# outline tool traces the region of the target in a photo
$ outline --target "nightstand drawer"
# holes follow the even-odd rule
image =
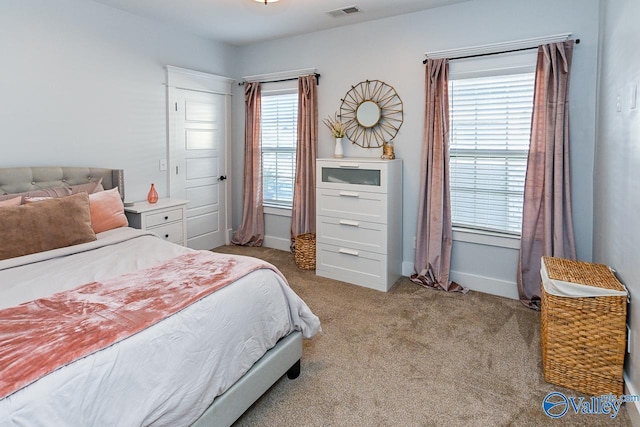
[[[184,238],[183,231],[183,222],[174,222],[174,223],[152,227],[148,227],[147,230],[156,234],[163,239],[168,241],[174,243],[182,244]]]
[[[317,216],[317,242],[340,246],[344,246],[384,254],[387,252],[387,226],[383,224],[341,218]]]
[[[387,195],[382,193],[372,193],[359,191],[317,188],[317,215],[382,223],[387,223]]]
[[[179,208],[180,209],[173,209],[147,215],[146,220],[146,227],[148,228],[176,221],[182,220],[183,216],[183,209]]]
[[[174,199],[160,199],[157,203],[151,204],[145,201],[135,203],[130,206],[125,206],[125,212],[131,227],[156,233],[157,235],[170,242],[182,245],[186,245],[187,234],[186,225],[186,205],[189,201]]]

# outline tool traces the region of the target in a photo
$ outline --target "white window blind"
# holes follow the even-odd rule
[[[523,196],[526,165],[529,145],[534,84],[534,73],[524,73],[460,79],[450,79],[449,84],[450,131],[450,185],[452,220],[454,226],[520,235],[521,231]]]
[[[263,179],[263,197],[265,205],[292,207],[295,173],[297,132],[298,97],[297,92],[262,94],[261,104],[262,167]]]

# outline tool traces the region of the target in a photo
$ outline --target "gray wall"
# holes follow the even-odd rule
[[[598,8],[598,0],[477,0],[401,16],[247,46],[238,50],[238,75],[248,75],[316,67],[322,75],[318,89],[320,118],[332,115],[339,108],[341,99],[352,85],[366,79],[379,79],[395,87],[404,103],[405,121],[396,139],[396,155],[404,160],[403,255],[405,273],[413,267],[413,238],[416,233],[417,206],[424,113],[424,67],[421,62],[426,51],[464,47],[569,32],[582,41],[575,51],[571,88],[571,113],[573,190],[578,252],[581,259],[590,260],[592,256],[592,230],[593,160],[595,139]],[[454,243],[453,270],[470,282],[461,284],[470,286],[483,281],[510,288],[511,294],[515,285],[516,250],[459,241]],[[241,220],[242,131],[237,131],[233,156],[234,229]],[[332,137],[322,125],[319,131],[319,156],[332,156]],[[368,150],[349,145],[344,152],[348,156],[379,156],[382,149]],[[237,129],[242,129],[243,115],[242,96],[237,96],[234,117]],[[280,234],[288,238],[288,227],[275,230],[266,229],[267,235]]]
[[[404,102],[405,122],[396,139],[397,155],[404,160],[403,256],[405,273],[412,271],[424,109],[424,68],[421,63],[425,51],[520,39],[569,31],[583,40],[576,51],[572,81],[572,110],[574,199],[579,257],[591,260],[592,236],[592,200],[598,0],[535,1],[481,0],[239,48],[205,40],[148,20],[86,0],[4,0],[0,17],[0,47],[7,61],[0,71],[0,88],[4,96],[0,109],[0,166],[67,164],[126,168],[127,199],[143,199],[150,183],[155,181],[161,196],[167,194],[167,173],[159,171],[158,161],[166,157],[166,98],[164,65],[168,64],[231,77],[317,67],[322,74],[319,90],[319,117],[331,116],[339,107],[341,98],[352,85],[366,79],[380,79],[395,87]],[[453,259],[454,278],[469,286],[485,282],[514,291],[516,250],[469,242],[455,241]],[[234,229],[238,227],[242,212],[243,101],[242,88],[235,85],[231,184]],[[266,234],[285,246],[289,238],[289,218],[268,216]],[[326,129],[321,127],[319,155],[331,156],[334,142]],[[348,145],[347,156],[380,156],[380,150],[367,150]],[[550,17],[544,11],[552,6],[558,13]]]
[[[424,106],[424,69],[421,64],[424,51],[454,48],[567,32],[582,40],[575,50],[571,89],[571,120],[574,211],[579,258],[612,264],[633,295],[640,287],[640,224],[636,216],[640,206],[640,190],[634,179],[640,167],[640,122],[637,109],[630,109],[630,90],[640,82],[640,33],[637,28],[640,4],[637,0],[602,1],[599,21],[599,0],[483,0],[239,48],[225,46],[86,0],[1,0],[0,27],[0,50],[4,59],[0,72],[0,167],[57,164],[85,166],[125,167],[129,199],[144,199],[150,182],[156,182],[162,196],[166,193],[166,173],[158,171],[158,160],[166,157],[165,64],[233,77],[314,67],[322,73],[319,95],[320,118],[331,114],[339,108],[339,101],[351,85],[366,79],[381,79],[394,86],[404,101],[405,122],[397,138],[397,155],[404,159],[404,204],[403,259],[412,265]],[[454,246],[453,268],[470,276],[508,283],[513,281],[516,250],[457,241]],[[236,228],[241,216],[243,98],[241,89],[235,85],[233,128],[233,223]],[[631,306],[633,354],[627,366],[628,384],[636,394],[640,383],[640,369],[635,355],[640,351],[640,313]],[[270,217],[266,227],[286,242],[289,223],[287,217]],[[332,138],[323,127],[320,131],[320,156],[332,155]],[[596,80],[598,24],[601,28],[601,76]],[[378,152],[346,147],[348,156],[379,156]],[[620,96],[621,112],[616,112],[616,97]]]
[[[640,187],[638,183],[640,167],[640,115],[637,108],[631,108],[631,93],[640,83],[640,67],[638,19],[640,15],[640,3],[636,0],[618,0],[614,1],[602,1],[601,28],[601,58],[598,98],[598,124],[595,171],[594,246],[594,260],[612,266],[631,293],[629,322],[632,330],[632,350],[626,366],[627,385],[635,394],[640,391],[640,314],[634,303],[640,295]],[[616,108],[619,97],[620,111]],[[640,425],[640,419],[636,419],[636,425]]]
[[[0,167],[33,165],[99,166],[125,169],[127,199],[144,200],[151,182],[155,182],[161,197],[167,193],[167,174],[159,171],[159,160],[167,157],[165,65],[173,65],[223,75],[233,75],[234,50],[226,45],[205,40],[100,4],[85,0],[0,0],[0,50],[3,60],[0,70]]]

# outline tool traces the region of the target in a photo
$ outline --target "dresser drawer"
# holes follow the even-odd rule
[[[357,189],[362,191],[387,193],[388,171],[388,161],[382,161],[375,159],[352,159],[332,160],[318,160],[316,166],[317,171],[316,184],[318,188],[340,188],[346,186]]]
[[[346,247],[330,245],[319,243],[316,248],[316,273],[317,275],[356,284],[383,291],[387,291],[391,286],[387,287],[387,259],[385,255],[375,253]]]
[[[180,222],[176,222],[152,227],[147,227],[147,230],[156,234],[163,239],[168,241],[174,243],[182,244],[184,239],[183,230],[183,224],[180,220]]]
[[[342,246],[384,254],[387,254],[387,226],[383,224],[342,218],[317,216],[317,242],[338,246]]]
[[[380,193],[374,193],[359,191],[317,188],[317,215],[381,223],[387,223],[387,195]]]
[[[183,216],[183,209],[180,208],[176,209],[170,209],[147,215],[145,223],[147,228],[154,227],[163,224],[182,220]]]

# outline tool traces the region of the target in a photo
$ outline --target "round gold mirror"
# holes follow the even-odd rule
[[[389,142],[395,137],[403,122],[403,104],[394,88],[378,80],[367,80],[357,84],[350,89],[342,100],[339,117],[346,125],[346,135],[351,142],[364,148],[373,148],[382,147],[385,142]]]
[[[363,127],[368,128],[375,126],[379,122],[381,115],[381,110],[379,106],[373,101],[363,101],[358,107],[356,113],[356,118],[359,125]]]

